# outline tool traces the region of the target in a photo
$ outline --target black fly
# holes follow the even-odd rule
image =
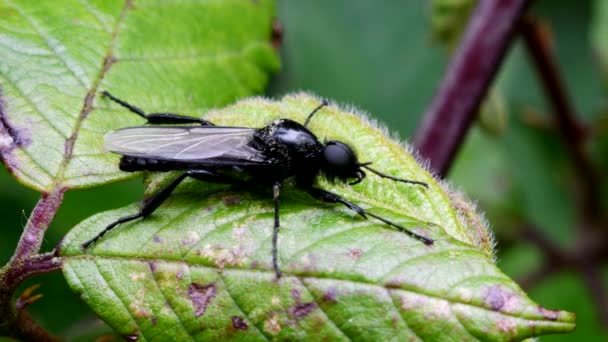
[[[279,217],[279,196],[282,183],[286,178],[294,178],[296,186],[322,201],[342,204],[363,217],[371,216],[429,245],[433,244],[434,240],[418,234],[375,214],[371,213],[331,192],[315,187],[315,179],[321,175],[336,181],[357,184],[366,177],[365,169],[383,178],[428,187],[426,183],[393,177],[370,167],[371,162],[360,163],[352,149],[344,143],[337,141],[320,142],[314,134],[306,128],[311,119],[327,102],[323,102],[309,114],[303,125],[288,119],[279,119],[262,128],[216,126],[206,120],[169,113],[146,114],[143,110],[117,98],[107,92],[102,92],[106,97],[146,119],[151,124],[200,124],[200,126],[145,126],[124,128],[105,135],[105,148],[112,152],[123,155],[120,161],[120,169],[127,172],[142,171],[165,171],[184,170],[181,174],[144,202],[138,213],[117,219],[96,236],[82,245],[85,250],[118,224],[148,216],[164,202],[175,188],[187,177],[210,182],[234,183],[246,181],[272,186],[274,205],[274,227],[272,241],[272,262],[277,277],[281,276],[277,258],[277,241],[280,224]]]

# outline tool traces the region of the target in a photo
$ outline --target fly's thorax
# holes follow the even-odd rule
[[[323,147],[314,134],[301,124],[292,120],[286,119],[282,119],[274,121],[267,126],[256,131],[253,142],[256,148],[262,150],[265,156],[270,159],[281,170],[275,170],[280,173],[279,178],[286,178],[294,176],[298,178],[303,175],[317,174],[319,169],[319,160]]]
[[[319,154],[323,149],[323,145],[318,140],[316,136],[301,124],[289,119],[280,119],[273,122],[269,125],[259,130],[257,134],[260,140],[266,145],[268,155],[277,158],[286,158],[292,163],[306,162],[317,158]]]

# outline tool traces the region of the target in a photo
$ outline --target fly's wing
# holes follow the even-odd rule
[[[227,159],[235,159],[253,162],[265,162],[262,153],[247,144],[253,139],[255,130],[251,128],[225,127],[177,127],[173,126],[163,127],[153,127],[144,126],[125,128],[106,134],[104,146],[107,150],[119,154],[131,156],[172,160],[176,161],[201,160],[218,158]]]

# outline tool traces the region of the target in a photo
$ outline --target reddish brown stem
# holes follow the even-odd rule
[[[2,286],[0,290],[0,298],[5,298],[2,296],[10,292],[11,295],[17,287],[26,279],[36,274],[51,272],[60,268],[61,266],[61,260],[55,251],[49,253],[39,254],[20,259],[16,262],[12,263],[6,268],[6,272],[1,273],[0,280]]]
[[[35,322],[25,310],[17,310],[12,300],[13,293],[22,282],[29,277],[36,274],[49,272],[61,268],[61,261],[54,251],[50,253],[39,254],[18,259],[14,259],[6,266],[0,270],[0,316],[2,319],[0,326],[0,334],[11,336],[17,339],[25,341],[58,341],[59,339],[47,331]]]
[[[46,231],[50,223],[54,217],[63,199],[65,189],[57,189],[49,193],[44,193],[32,212],[21,236],[18,245],[11,261],[21,259],[34,254],[39,251]]]
[[[13,295],[19,284],[32,275],[56,270],[61,267],[61,261],[54,251],[50,253],[38,254],[47,228],[54,217],[63,199],[64,189],[57,189],[53,192],[43,194],[33,211],[25,227],[13,256],[7,264],[0,269],[0,334],[11,336],[20,340],[29,341],[57,341],[58,339],[35,322],[25,310],[17,310],[13,301]]]
[[[552,107],[560,134],[568,151],[579,176],[583,191],[582,202],[583,216],[595,220],[599,218],[600,212],[599,189],[596,175],[591,162],[584,148],[585,136],[584,125],[579,122],[575,109],[571,102],[565,85],[559,71],[552,48],[550,32],[548,26],[537,20],[526,18],[521,24],[523,37],[530,57],[535,66],[547,97]]]
[[[25,311],[18,311],[17,314],[17,319],[14,326],[15,327],[11,332],[11,336],[21,341],[51,342],[62,341],[60,338],[50,333],[43,328],[35,322],[29,314]]]
[[[519,21],[531,0],[485,0],[479,2],[464,33],[461,44],[454,54],[438,91],[424,117],[422,124],[418,130],[414,142],[422,157],[429,159],[432,170],[444,176],[447,172],[468,130],[476,116],[478,108],[495,76],[508,48],[511,44]]]

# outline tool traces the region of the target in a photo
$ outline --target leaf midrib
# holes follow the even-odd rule
[[[65,152],[64,157],[59,167],[53,187],[58,188],[63,187],[64,177],[65,172],[73,156],[73,150],[81,127],[84,121],[93,108],[92,104],[100,84],[103,79],[110,69],[112,65],[113,52],[120,26],[124,20],[129,9],[132,8],[132,0],[125,0],[124,4],[112,30],[106,51],[104,55],[100,69],[93,83],[85,96],[83,106],[77,119],[71,135],[65,142]]]
[[[65,173],[73,156],[73,150],[79,133],[84,121],[93,108],[92,103],[101,82],[111,67],[114,47],[119,31],[119,27],[123,22],[128,11],[132,6],[132,0],[126,0],[110,33],[110,38],[100,65],[97,75],[88,89],[83,99],[83,104],[77,116],[73,118],[75,122],[68,135],[65,134],[35,104],[31,102],[29,97],[24,94],[18,86],[13,88],[22,93],[22,97],[52,129],[56,131],[60,137],[64,139],[62,158],[55,172],[42,165],[31,156],[27,149],[20,149],[24,154],[28,155],[29,159],[39,167],[40,171],[47,175],[50,183],[43,183],[19,170],[18,171],[28,178],[31,183],[37,184],[39,189],[47,193],[64,192],[68,189],[64,186],[65,180]],[[75,70],[65,56],[60,54],[57,49],[48,39],[60,40],[43,32],[39,24],[35,22],[34,18],[10,0],[9,5],[13,7],[18,13],[26,19],[33,30],[45,44],[49,53],[57,59],[69,73],[83,88],[87,88],[88,79],[83,79],[80,71]],[[91,11],[91,9],[83,3],[87,10]],[[108,28],[103,24],[104,30]]]

